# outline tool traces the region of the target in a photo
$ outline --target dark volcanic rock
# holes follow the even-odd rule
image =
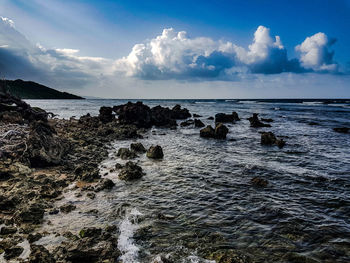
[[[15,246],[10,248],[5,249],[5,253],[4,258],[7,260],[9,260],[17,257],[21,255],[24,250],[24,248],[19,246]]]
[[[269,118],[261,118],[261,121],[266,122],[273,122],[273,119]]]
[[[130,150],[127,148],[120,148],[118,151],[117,156],[124,160],[131,159],[133,159],[137,157],[136,153],[135,152]]]
[[[251,183],[256,186],[261,187],[266,187],[268,185],[268,181],[262,178],[258,177],[255,177],[251,179]]]
[[[115,119],[115,117],[112,113],[112,108],[110,107],[106,107],[104,106],[100,108],[99,113],[99,119],[100,119],[102,123],[106,123],[111,122]]]
[[[240,119],[237,113],[236,112],[232,112],[232,114],[219,113],[215,115],[215,122],[217,123],[222,122],[220,123],[232,122],[239,121]]]
[[[194,120],[195,127],[200,128],[205,127],[205,125],[201,120],[197,119]]]
[[[211,127],[213,126],[209,125],[208,126],[200,130],[200,136],[204,138],[214,138],[215,136],[215,130]]]
[[[219,250],[214,252],[207,257],[208,259],[213,260],[218,263],[250,263],[252,262],[250,258],[247,256],[237,252],[236,251],[232,249],[227,249],[229,250]]]
[[[194,113],[193,116],[194,118],[198,118],[202,117],[202,116]]]
[[[151,146],[148,150],[146,154],[146,155],[148,158],[157,159],[162,159],[164,156],[163,151],[161,147],[162,146],[157,145],[155,146]]]
[[[285,145],[286,144],[284,140],[282,139],[277,139],[275,135],[271,132],[263,132],[261,135],[261,144],[264,145],[276,145],[280,148],[283,148]]]
[[[142,168],[135,163],[134,163],[130,161],[125,164],[125,165],[121,170],[118,176],[121,180],[125,180],[127,181],[139,179],[145,174],[142,172]]]
[[[80,229],[79,236],[82,238],[88,237],[97,238],[101,235],[102,231],[100,228],[90,227],[92,228],[83,228],[81,231]]]
[[[115,185],[115,184],[112,180],[108,179],[104,178],[106,179],[102,179],[95,188],[95,192],[101,191],[107,189],[112,189]]]
[[[337,127],[332,129],[335,130],[333,131],[340,133],[348,133],[350,129],[350,128],[346,127]]]
[[[170,116],[174,119],[186,119],[191,117],[191,115],[188,110],[189,109],[184,108],[180,108],[182,107],[178,104],[174,106],[171,111],[172,111],[172,116]]]
[[[125,124],[133,124],[140,128],[149,128],[152,126],[152,122],[151,109],[146,105],[145,105],[141,102],[131,103],[133,102],[128,102],[127,104],[116,106],[113,107],[113,109],[116,113],[118,115],[118,119],[120,123]]]
[[[33,245],[32,243],[31,248],[31,253],[29,257],[29,263],[55,263],[56,261],[53,256],[44,246],[40,245]]]
[[[248,118],[248,119],[250,122],[250,126],[253,127],[257,128],[260,127],[271,127],[271,125],[263,123],[259,120],[258,115],[257,113],[254,113],[252,117]]]
[[[210,120],[214,120],[214,117],[211,116],[206,119]]]
[[[0,231],[0,235],[6,235],[13,234],[17,232],[17,229],[15,227],[7,226],[3,226]]]
[[[194,120],[190,119],[188,120],[187,120],[183,122],[180,123],[181,128],[182,127],[185,127],[190,126],[194,124]]]
[[[159,106],[156,106],[151,109],[152,115],[152,122],[155,126],[173,128],[177,126],[177,124],[175,118],[173,118],[173,113],[171,109]]]
[[[225,139],[228,132],[228,128],[223,124],[222,123],[218,123],[216,126],[215,131],[215,138],[220,139]]]
[[[60,208],[60,211],[63,213],[69,213],[77,208],[76,207],[76,206],[72,204],[64,204],[66,205],[62,205]]]
[[[143,145],[143,144],[139,142],[137,143],[131,143],[130,148],[133,151],[139,153],[145,153],[147,151]]]
[[[14,218],[15,222],[20,223],[25,223],[40,224],[42,221],[44,214],[44,209],[38,204],[34,203],[34,204],[29,205],[22,210],[15,213]]]

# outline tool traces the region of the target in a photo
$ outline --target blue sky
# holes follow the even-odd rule
[[[15,66],[0,66],[0,72],[11,78],[30,78],[56,88],[63,89],[84,95],[133,98],[144,97],[197,97],[199,90],[202,97],[350,97],[349,69],[350,65],[350,0],[257,1],[114,1],[20,0],[0,0],[0,14],[3,24],[0,33],[0,56],[5,61],[14,61],[22,67],[16,71]],[[14,40],[19,34],[29,42],[20,46]]]

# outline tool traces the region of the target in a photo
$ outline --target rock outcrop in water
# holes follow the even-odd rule
[[[232,112],[232,114],[219,113],[215,115],[215,122],[218,123],[229,123],[227,122],[234,123],[235,121],[239,121],[240,119],[237,113],[238,112]]]
[[[164,156],[163,151],[161,146],[157,145],[155,146],[151,146],[147,151],[146,155],[148,158],[155,159],[162,159]]]
[[[264,127],[271,127],[271,125],[270,124],[266,124],[264,123],[259,120],[258,115],[257,113],[254,113],[252,117],[248,118],[248,119],[250,122],[250,126],[255,128]]]
[[[225,139],[227,134],[229,130],[228,129],[225,125],[221,123],[217,123],[215,129],[210,125],[200,130],[200,136],[204,138],[210,138],[221,139]]]
[[[121,180],[130,181],[138,179],[140,179],[144,174],[141,167],[136,164],[136,163],[129,161],[121,168],[119,175],[118,175]]]
[[[332,129],[335,130],[333,131],[340,133],[348,133],[350,130],[350,128],[346,127],[337,127]]]
[[[285,145],[286,144],[284,140],[282,139],[277,139],[275,135],[271,132],[263,132],[261,135],[261,144],[264,145],[276,145],[280,148],[283,148]]]
[[[117,156],[124,160],[131,159],[133,159],[137,157],[136,153],[135,152],[130,150],[127,148],[120,148],[118,151]]]

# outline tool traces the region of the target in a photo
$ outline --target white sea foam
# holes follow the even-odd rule
[[[138,257],[139,247],[134,243],[133,236],[135,232],[139,227],[138,222],[138,218],[143,214],[134,208],[129,212],[127,212],[124,218],[120,223],[119,228],[120,234],[118,240],[118,249],[121,251],[122,255],[120,258],[123,263],[138,263]]]

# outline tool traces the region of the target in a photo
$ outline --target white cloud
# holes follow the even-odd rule
[[[303,67],[311,69],[317,71],[329,71],[333,72],[337,71],[338,65],[333,60],[334,52],[329,51],[328,48],[335,43],[335,39],[329,40],[326,34],[321,32],[306,38],[300,45],[296,46],[296,50],[300,52],[301,54],[300,60]]]

